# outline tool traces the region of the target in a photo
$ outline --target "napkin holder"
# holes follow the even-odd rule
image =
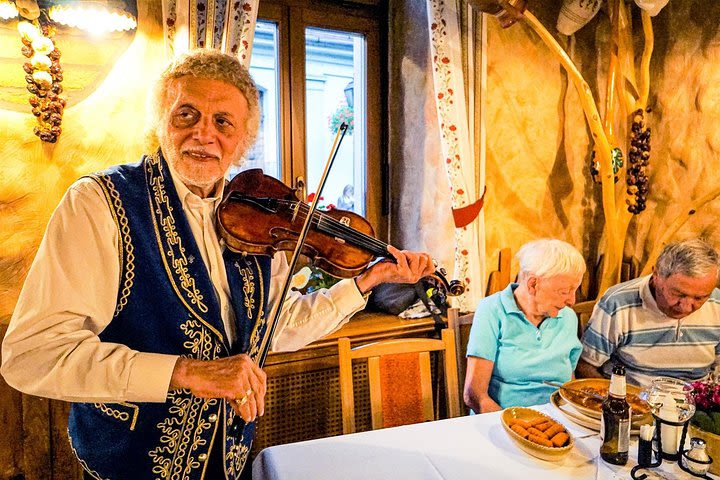
[[[678,463],[678,467],[694,477],[712,480],[707,474],[699,474],[692,471],[687,467],[685,461],[689,460],[696,463],[710,464],[714,461],[711,457],[707,462],[691,459],[688,455],[689,449],[685,449],[685,442],[689,423],[689,419],[683,422],[670,421],[660,418],[657,414],[653,413],[655,421],[655,430],[653,439],[650,448],[651,448],[650,463],[642,462],[631,469],[631,477],[635,480],[644,480],[648,475],[639,471],[647,469],[656,468],[660,466],[664,460]],[[663,451],[662,446],[662,425],[677,427],[682,427],[682,431],[676,454],[670,454]],[[657,449],[652,449],[652,443],[655,443]],[[655,461],[651,461],[654,455]]]

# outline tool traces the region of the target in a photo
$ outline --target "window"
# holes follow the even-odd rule
[[[250,70],[260,90],[261,124],[257,145],[248,154],[242,169],[261,168],[268,174],[304,191],[307,196],[316,189],[333,143],[336,129],[343,121],[349,124],[322,194],[321,208],[331,206],[353,211],[368,218],[379,235],[385,232],[380,209],[381,132],[380,57],[380,8],[360,5],[356,7],[339,6],[334,3],[264,0],[261,5],[254,39]]]
[[[333,205],[338,208],[354,211],[361,215],[365,214],[365,189],[366,157],[365,125],[366,95],[364,69],[366,63],[364,35],[359,34],[313,28],[305,28],[306,69],[306,105],[311,106],[306,112],[307,152],[307,177],[308,188],[314,188],[320,181],[328,154],[332,147],[338,129],[343,122],[348,126],[324,189],[324,205]],[[355,102],[355,96],[361,101]]]

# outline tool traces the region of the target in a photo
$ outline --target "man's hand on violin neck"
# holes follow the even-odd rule
[[[426,253],[414,252],[404,250],[402,251],[392,246],[388,246],[389,253],[394,257],[396,262],[386,261],[382,261],[375,264],[358,276],[355,280],[358,287],[362,294],[366,293],[376,286],[382,283],[415,283],[424,277],[435,273],[435,265],[430,255]]]
[[[183,389],[189,389],[194,395],[204,398],[223,398],[227,400],[235,411],[247,422],[253,421],[256,417],[264,415],[264,398],[266,391],[266,374],[252,361],[248,355],[243,354],[230,357],[207,361],[179,357],[173,372],[170,384],[170,390]]]

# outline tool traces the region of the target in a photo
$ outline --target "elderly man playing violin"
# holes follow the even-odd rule
[[[26,393],[73,402],[69,422],[70,442],[88,478],[121,479],[180,478],[184,479],[247,478],[251,470],[245,466],[254,433],[254,419],[263,414],[267,376],[252,359],[257,355],[270,311],[277,305],[288,267],[285,255],[267,256],[235,253],[224,247],[215,230],[215,213],[222,197],[227,170],[252,146],[259,124],[258,92],[248,72],[234,57],[210,50],[196,51],[175,60],[162,74],[154,92],[153,128],[159,148],[135,164],[120,165],[81,179],[71,186],[53,215],[25,283],[2,346],[2,374],[10,385]],[[395,261],[378,262],[353,279],[344,280],[330,289],[303,296],[293,291],[285,302],[271,346],[273,350],[295,350],[338,328],[365,305],[365,295],[382,282],[414,282],[435,271],[430,256],[387,247]],[[246,421],[238,433],[231,430],[236,415]]]

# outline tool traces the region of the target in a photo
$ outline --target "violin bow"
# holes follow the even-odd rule
[[[291,283],[295,268],[315,213],[331,167],[339,150],[340,145],[344,137],[348,127],[347,123],[343,122],[338,129],[327,161],[314,197],[300,232],[293,254],[289,263],[289,267],[287,275],[284,281],[282,292],[278,303],[263,337],[260,348],[261,354],[257,362],[258,366],[262,369],[268,355],[270,342],[273,337],[281,314],[282,308],[287,296]]]

